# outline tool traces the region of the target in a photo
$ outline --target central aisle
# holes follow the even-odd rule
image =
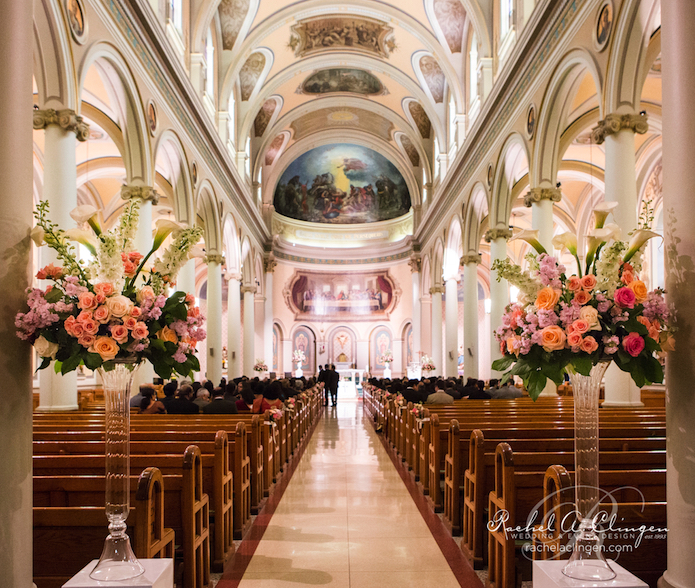
[[[458,588],[459,584],[374,430],[362,421],[362,406],[357,400],[341,400],[336,408],[327,408],[274,512],[239,585],[243,588],[294,586],[301,584],[358,588],[376,587],[383,588]],[[218,586],[222,588],[233,584],[223,579]]]

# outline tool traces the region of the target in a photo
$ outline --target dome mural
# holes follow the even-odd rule
[[[292,162],[284,171],[275,189],[274,200],[275,209],[279,214],[298,220],[321,223],[344,224],[368,223],[393,219],[407,214],[411,206],[411,198],[404,178],[395,166],[385,157],[373,150],[362,146],[341,143],[317,147],[303,154]]]

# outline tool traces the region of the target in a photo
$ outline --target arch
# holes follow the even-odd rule
[[[223,239],[227,272],[234,274],[241,274],[241,253],[237,228],[234,217],[231,213],[227,213],[224,218],[223,227]]]
[[[181,139],[173,129],[168,128],[159,136],[155,145],[155,168],[160,158],[164,158],[169,174],[161,174],[168,179],[173,189],[174,196],[173,207],[177,220],[190,226],[195,226],[195,209],[193,199],[193,188],[190,173],[190,168]]]
[[[621,5],[620,12],[615,22],[606,78],[605,107],[608,113],[639,110],[640,98],[644,81],[652,63],[648,58],[650,39],[655,29],[659,26],[660,4],[659,0],[628,0]]]
[[[557,169],[562,156],[560,149],[560,139],[566,127],[566,120],[571,101],[567,100],[576,83],[580,81],[587,70],[593,78],[598,95],[602,96],[602,80],[600,71],[591,53],[584,49],[573,49],[562,58],[555,70],[546,91],[538,117],[538,125],[530,174],[530,186],[535,187],[555,187],[557,179]],[[603,106],[599,102],[599,117],[603,118]]]
[[[421,283],[421,296],[428,296],[431,285],[431,266],[430,259],[429,255],[425,255],[422,260]]]
[[[453,92],[455,98],[457,109],[457,113],[463,112],[463,105],[465,101],[462,95],[462,88],[457,77],[448,75],[446,69],[432,53],[425,51],[415,51],[411,57],[411,64],[422,89],[428,97],[430,102],[435,103],[444,103],[446,98],[446,88]],[[435,96],[431,83],[426,77],[421,68],[422,58],[431,58],[441,71],[445,82],[440,89],[441,93],[441,97]]]
[[[201,184],[196,201],[198,214],[203,219],[204,227],[204,238],[206,246],[206,252],[208,255],[215,254],[221,254],[223,251],[223,244],[221,236],[221,228],[217,204],[214,189],[208,180],[204,180]]]
[[[33,34],[33,70],[37,88],[40,108],[68,108],[79,112],[77,80],[71,47],[70,35],[61,3],[57,0],[38,0],[34,3]]]
[[[191,51],[200,51],[203,45],[208,26],[218,12],[219,6],[222,0],[201,0],[194,26],[192,30],[191,39],[192,40]],[[255,17],[261,0],[250,0],[248,10],[238,32],[233,46],[225,48],[225,50],[235,50],[243,40]]]
[[[491,57],[491,43],[485,16],[478,1],[472,0],[460,0],[466,14],[467,19],[471,24],[482,46],[482,57]],[[434,11],[434,0],[425,0],[424,5],[427,16],[441,43],[444,38],[443,34],[440,29],[437,18]]]
[[[502,148],[497,162],[489,215],[489,224],[491,228],[500,225],[508,226],[512,204],[512,189],[514,185],[529,170],[529,156],[526,142],[518,132],[513,132],[507,138]]]
[[[327,349],[328,356],[331,363],[356,363],[357,359],[357,342],[359,339],[358,335],[354,328],[346,324],[339,324],[330,328],[326,335]],[[340,336],[341,331],[346,331],[350,335],[349,348],[347,342],[343,343],[335,338]],[[341,353],[345,353],[346,357],[343,361],[339,359]]]
[[[489,213],[488,193],[481,182],[477,182],[472,189],[464,211],[464,224],[463,249],[466,254],[478,253],[481,239],[481,229],[483,220]]]
[[[118,123],[122,131],[124,140],[124,149],[123,158],[127,174],[128,185],[141,186],[153,186],[154,176],[154,167],[147,123],[143,106],[138,87],[127,63],[116,47],[106,42],[98,42],[90,47],[82,63],[80,72],[79,95],[82,95],[87,73],[93,65],[99,67],[101,76],[106,76],[115,91],[114,98],[116,102]]]
[[[432,287],[442,287],[442,276],[444,268],[443,266],[444,258],[444,245],[441,237],[438,237],[434,247],[431,270],[432,273],[431,278]]]
[[[446,248],[444,252],[443,265],[443,275],[445,281],[453,278],[458,279],[460,262],[463,252],[462,227],[460,218],[456,215],[451,219],[447,233],[447,239]]]
[[[243,284],[250,285],[254,284],[254,269],[252,261],[254,257],[253,247],[248,237],[244,237],[242,242],[240,259],[241,263],[240,267],[241,271]]]

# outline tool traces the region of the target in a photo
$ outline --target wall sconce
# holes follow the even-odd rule
[[[487,298],[484,301],[484,305],[486,315],[491,313],[491,299]]]

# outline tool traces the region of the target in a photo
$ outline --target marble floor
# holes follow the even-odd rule
[[[269,513],[259,515],[249,536],[242,544],[235,557],[234,570],[226,571],[216,588],[255,588],[312,585],[359,588],[457,588],[464,585],[473,588],[481,585],[471,569],[461,570],[461,560],[449,546],[440,547],[431,530],[438,531],[431,520],[428,525],[401,477],[372,427],[362,419],[362,403],[355,398],[339,401],[337,408],[328,407],[278,502],[270,505]]]

